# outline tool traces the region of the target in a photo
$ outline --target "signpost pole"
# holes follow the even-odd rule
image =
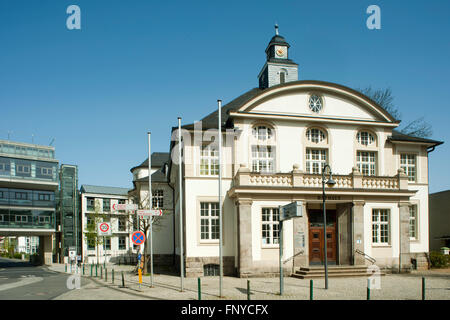
[[[182,185],[183,181],[182,176],[182,149],[181,142],[182,144],[181,137],[181,117],[178,117],[178,139],[179,145],[178,143],[179,167],[179,227],[180,249],[180,272],[181,288],[181,292],[185,291],[184,290],[184,271],[183,250],[183,194]]]
[[[148,160],[149,182],[149,210],[153,209],[152,208],[152,197],[151,176],[151,133],[149,130],[148,135]],[[153,240],[152,223],[153,217],[151,216],[149,217],[150,225],[150,259],[151,285],[152,289],[154,287],[153,274]]]
[[[223,231],[222,224],[223,226],[222,219],[222,147],[221,114],[221,105],[222,101],[218,99],[218,140],[219,162],[219,220],[219,297],[223,297],[222,291],[223,283]]]
[[[280,220],[279,225],[279,258],[280,278],[280,295],[283,295],[284,290],[283,275],[283,227],[283,220]],[[282,209],[280,208],[279,210],[281,211]]]

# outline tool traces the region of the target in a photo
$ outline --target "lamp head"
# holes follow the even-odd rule
[[[337,183],[333,180],[332,175],[330,172],[330,177],[326,183],[328,186],[328,187],[332,187]]]

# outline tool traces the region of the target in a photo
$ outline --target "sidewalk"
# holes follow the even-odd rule
[[[90,277],[90,268],[85,269],[86,277],[91,280],[89,284],[58,297],[57,299],[70,300],[86,299],[91,300],[127,299],[138,300],[144,299],[165,300],[198,300],[198,287],[197,278],[184,278],[184,292],[180,292],[180,277],[162,274],[154,274],[154,287],[150,289],[150,275],[143,276],[143,283],[139,289],[138,276],[131,272],[135,267],[127,266],[109,265],[108,270],[108,280],[100,279],[100,268],[98,272],[98,277]],[[244,279],[232,277],[223,277],[223,289],[224,299],[239,300],[247,300],[247,280],[250,280],[252,300],[309,300],[310,294],[310,280],[287,277],[284,280],[284,296],[279,296],[279,278],[258,278]],[[422,290],[422,275],[412,273],[399,275],[394,274],[381,277],[381,290],[372,289],[370,294],[371,300],[421,300]],[[329,290],[324,290],[324,279],[315,279],[313,283],[314,300],[365,300],[367,293],[367,277],[356,277],[354,278],[329,278]],[[450,272],[435,272],[426,276],[426,300],[450,300]],[[201,277],[202,300],[210,300],[219,299],[219,277]],[[64,272],[64,265],[52,265],[49,269],[60,272]],[[122,270],[124,274],[126,288],[120,288]],[[115,272],[114,284],[112,283],[111,274],[113,268]]]

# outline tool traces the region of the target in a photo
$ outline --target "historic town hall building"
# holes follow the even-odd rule
[[[376,260],[375,265],[395,272],[408,270],[413,266],[423,267],[428,249],[428,153],[442,142],[403,135],[395,130],[400,123],[379,105],[363,94],[342,85],[321,81],[299,80],[298,65],[289,58],[289,44],[277,32],[266,48],[266,61],[259,74],[259,86],[243,94],[222,107],[223,153],[223,240],[224,274],[242,276],[268,275],[278,273],[279,236],[279,207],[298,200],[303,203],[303,216],[285,222],[283,226],[284,268],[288,274],[301,267],[320,264],[324,259],[323,245],[324,233],[322,209],[322,168],[326,164],[330,165],[336,185],[327,188],[327,257],[330,265],[370,265],[370,257]],[[202,143],[183,143],[184,162],[182,166],[185,273],[188,277],[214,273],[219,262],[218,150],[204,138]],[[167,174],[168,184],[173,187],[175,220],[169,219],[174,237],[175,254],[179,255],[179,224],[178,165],[170,159]],[[216,110],[201,120],[201,134],[218,126],[218,115]],[[183,125],[185,140],[195,141],[194,130],[199,124]],[[178,147],[176,140],[171,142],[171,153],[176,155]]]

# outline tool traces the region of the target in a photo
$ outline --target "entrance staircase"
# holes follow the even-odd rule
[[[371,269],[368,270],[368,266],[355,266],[351,265],[343,266],[337,266],[328,266],[328,277],[368,277],[373,274]],[[325,277],[325,270],[323,266],[310,266],[308,267],[302,267],[293,274],[292,273],[292,277],[303,279],[310,279],[321,278]],[[383,276],[386,274],[380,270],[380,275]]]

